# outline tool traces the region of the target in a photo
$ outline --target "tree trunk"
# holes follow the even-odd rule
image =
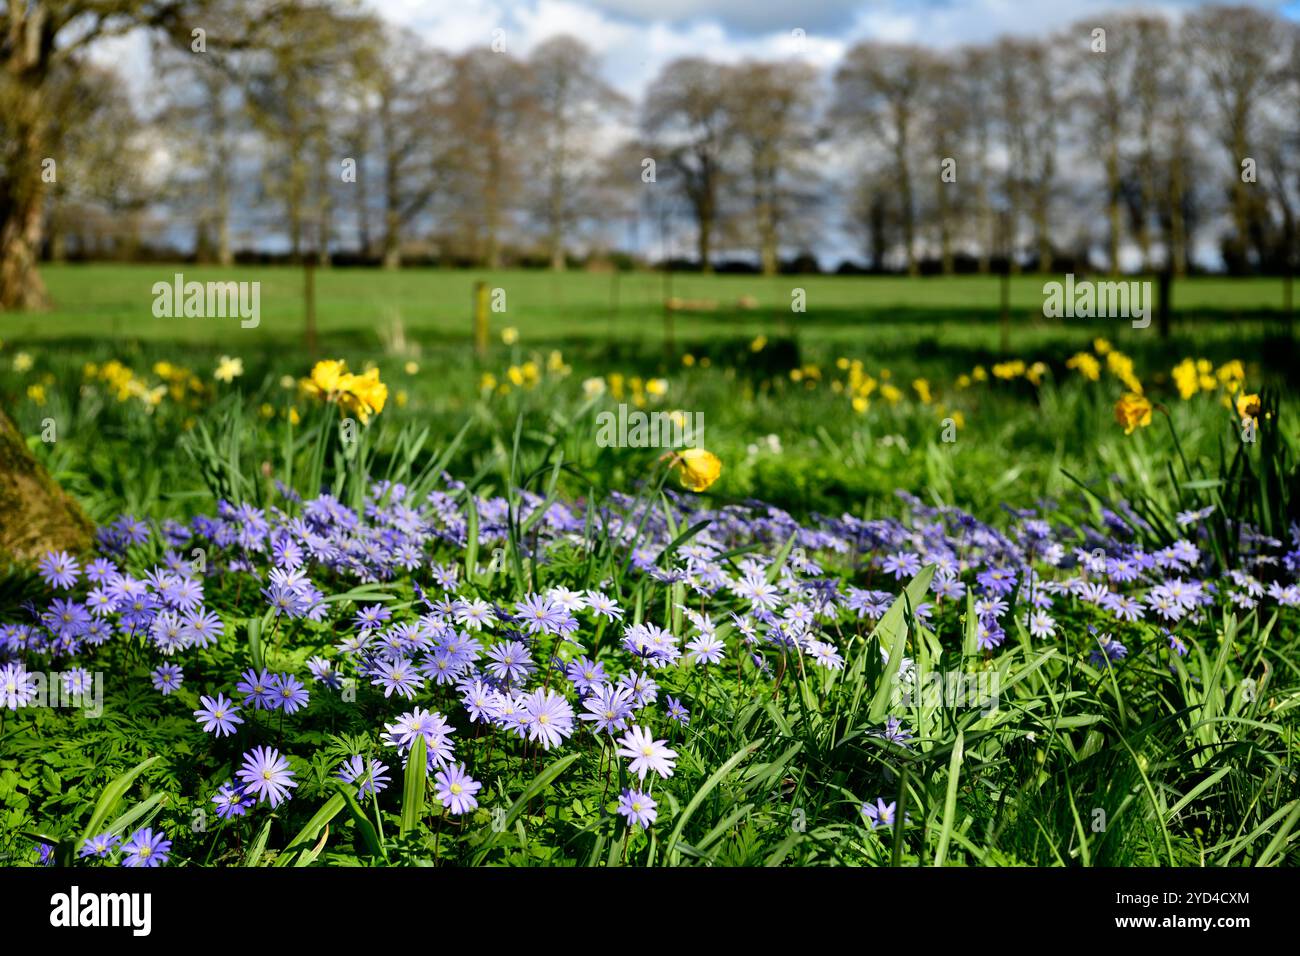
[[[566,270],[566,257],[564,241],[564,204],[563,185],[557,176],[552,182],[551,188],[549,218],[549,236],[548,240],[550,267],[553,272],[561,272]]]
[[[0,226],[0,310],[35,310],[45,308],[48,304],[46,289],[37,269],[37,259],[41,238],[41,204],[37,188],[37,195],[20,197],[9,210]]]
[[[54,481],[28,448],[23,436],[2,409],[0,409],[0,563],[12,560],[31,560],[52,549],[80,553],[88,552],[93,542],[93,527],[79,506]]]
[[[17,157],[0,186],[0,310],[31,310],[44,308],[48,305],[46,289],[36,267],[42,236],[42,215],[45,193],[41,165],[43,157],[42,112],[40,89],[35,81],[15,77],[10,116],[6,119],[13,131]]]
[[[550,264],[551,270],[557,272],[565,271],[566,259],[564,239],[565,213],[565,182],[562,169],[556,167],[551,176],[549,195],[549,235],[548,240]],[[563,157],[563,145],[559,153]]]
[[[906,138],[900,141],[895,160],[899,180],[901,213],[907,272],[910,277],[919,276],[919,266],[916,258],[915,239],[915,224],[912,188],[906,154]]]
[[[701,213],[698,226],[698,249],[697,254],[700,264],[701,273],[712,274],[711,253],[711,242],[712,218],[710,214]]]

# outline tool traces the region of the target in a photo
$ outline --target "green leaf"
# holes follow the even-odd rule
[[[242,865],[246,867],[257,867],[264,853],[274,819],[274,815],[268,817],[246,853]]]
[[[774,583],[778,578],[793,547],[797,537],[796,531],[787,540],[776,555],[774,561],[768,568],[766,574],[767,583]]]
[[[248,633],[250,660],[254,668],[260,672],[264,667],[261,639],[262,622],[261,618],[249,618],[248,623]]]
[[[471,583],[476,583],[478,576],[479,518],[474,493],[466,489],[467,544],[464,558],[466,573],[466,580]]]
[[[743,746],[713,773],[697,791],[678,817],[676,824],[664,846],[664,860],[671,864],[674,860],[674,850],[687,822],[712,790],[740,763],[764,742],[762,738]]]
[[[416,828],[424,815],[427,772],[426,742],[424,736],[420,735],[415,738],[409,754],[404,781],[400,834],[404,836]]]
[[[905,613],[919,605],[927,590],[937,566],[932,564],[923,568],[910,582],[881,619],[873,633],[884,645],[888,645],[889,660],[882,673],[868,712],[868,718],[871,723],[878,723],[889,713],[897,673],[903,661],[909,629]]]
[[[161,755],[156,755],[141,762],[106,785],[81,836],[71,843],[60,848],[61,853],[66,853],[70,863],[72,853],[85,841],[104,831],[103,826],[110,814],[138,776],[161,759]]]
[[[494,826],[491,835],[480,848],[473,861],[475,865],[481,862],[495,845],[501,834],[510,828],[531,800],[545,789],[569,766],[582,755],[574,753],[560,759],[543,769],[531,782],[509,808],[500,824]]]
[[[150,818],[157,808],[167,800],[167,794],[160,792],[137,804],[128,811],[122,814],[106,827],[104,832],[121,833],[133,828],[137,822]],[[98,834],[90,834],[94,836]]]
[[[964,753],[964,733],[958,729],[949,764],[947,786],[941,827],[934,860],[934,866],[939,867],[944,865],[954,823],[958,785]]]
[[[347,804],[341,792],[337,793],[325,802],[289,843],[277,859],[275,865],[280,866],[288,865],[292,861],[295,866],[300,865],[300,858],[308,853],[311,845],[318,835]]]
[[[363,840],[372,856],[387,861],[387,854],[384,846],[374,826],[361,807],[347,785],[339,782],[340,792],[344,799]]]

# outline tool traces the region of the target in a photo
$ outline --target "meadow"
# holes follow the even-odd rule
[[[315,270],[315,342],[305,335],[302,270],[240,267],[229,278],[261,282],[261,323],[152,316],[153,281],[225,277],[200,267],[71,265],[46,269],[53,311],[0,317],[0,401],[42,463],[99,527],[93,548],[10,568],[0,587],[0,851],[14,861],[138,865],[792,865],[1272,865],[1296,863],[1300,800],[1295,771],[1300,548],[1294,355],[1280,280],[1179,280],[1170,336],[1121,321],[1044,319],[1041,276],[1014,276],[1004,324],[998,279],[439,271]],[[598,443],[596,416],[618,407],[703,417],[705,456]],[[475,281],[505,292],[483,356],[473,350],[471,300]],[[102,681],[102,715],[32,705],[49,673],[83,700]]]

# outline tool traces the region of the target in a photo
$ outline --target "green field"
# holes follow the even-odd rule
[[[322,335],[364,348],[377,348],[398,324],[427,348],[471,340],[472,289],[478,280],[505,291],[506,312],[491,315],[496,327],[513,326],[533,342],[590,342],[659,348],[664,340],[663,303],[670,297],[715,304],[715,311],[695,310],[676,316],[674,339],[683,347],[725,336],[789,333],[807,341],[900,350],[928,343],[943,349],[999,347],[1000,279],[980,276],[940,278],[726,275],[501,271],[409,269],[393,272],[335,267],[315,271],[317,325]],[[180,265],[64,265],[43,270],[54,306],[48,314],[0,316],[0,333],[13,343],[103,337],[183,343],[214,348],[261,348],[300,340],[304,314],[304,271],[287,267],[241,267],[230,270]],[[1258,323],[1279,316],[1283,300],[1282,279],[1197,278],[1176,282],[1172,304],[1179,321],[1191,327],[1177,331],[1206,345],[1246,342]],[[178,272],[195,281],[233,280],[261,282],[262,323],[258,329],[232,329],[230,321],[157,319],[151,314],[153,283],[170,280]],[[1069,327],[1042,317],[1043,282],[1061,278],[1024,275],[1010,280],[1011,344],[1017,352],[1040,347],[1063,336],[1107,335],[1123,346],[1139,346],[1155,337],[1151,330],[1133,330],[1119,320],[1080,320]],[[792,290],[806,290],[807,312],[791,312]],[[746,296],[756,301],[751,309],[737,305]]]

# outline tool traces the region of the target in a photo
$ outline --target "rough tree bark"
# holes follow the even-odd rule
[[[75,553],[88,553],[93,541],[93,526],[77,503],[60,488],[28,448],[23,436],[5,412],[0,408],[0,568],[14,560],[29,561],[52,549],[60,549]]]
[[[0,180],[0,310],[44,308],[47,304],[46,290],[36,265],[41,240],[44,191],[41,163],[44,156],[44,115],[41,89],[49,70],[54,30],[46,10],[39,5],[28,8],[22,4],[10,4],[7,41],[11,52],[3,63],[4,75],[0,77],[0,108],[4,109],[11,142],[4,148],[7,170]]]

